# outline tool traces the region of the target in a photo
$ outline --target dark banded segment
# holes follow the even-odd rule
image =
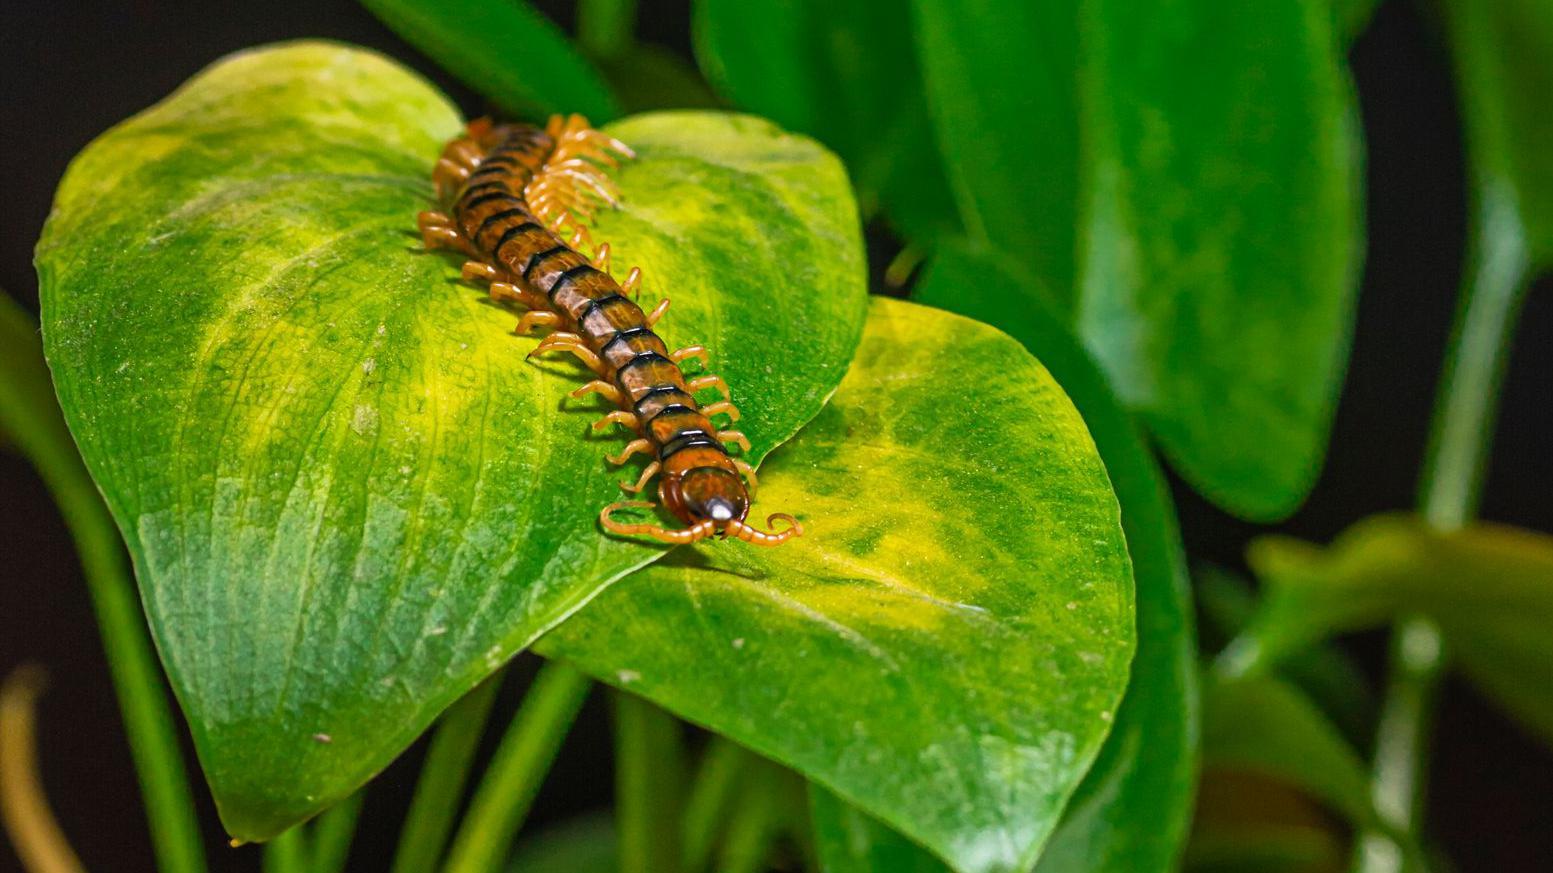
[[[520,205],[493,213],[483,220],[473,234],[476,241],[488,230],[498,225],[501,221],[517,218],[529,218],[528,213],[519,199],[506,195],[510,201]]]
[[[531,255],[522,271],[522,277],[525,282],[532,283],[534,273],[547,259],[573,251],[567,245],[558,244]]]

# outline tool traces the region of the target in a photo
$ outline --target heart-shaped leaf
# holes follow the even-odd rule
[[[1169,869],[1180,852],[1191,810],[1196,771],[1197,667],[1183,549],[1163,475],[1130,416],[1118,404],[1097,364],[1041,297],[1032,280],[1013,267],[1011,260],[983,247],[950,241],[941,245],[912,295],[919,300],[996,325],[1041,358],[1084,418],[1115,488],[1136,580],[1138,646],[1131,679],[1114,728],[1037,867],[1037,873],[1116,873]],[[1149,820],[1147,829],[1134,823]]]
[[[1126,680],[1133,644],[1132,579],[1114,495],[1084,423],[1050,375],[1019,345],[991,328],[950,314],[888,299],[875,299],[856,360],[830,405],[762,472],[760,499],[804,519],[807,535],[774,551],[696,547],[624,580],[541,640],[538,647],[789,766],[936,852],[963,873],[1027,870],[1110,729]]]
[[[1319,470],[1347,354],[1362,237],[1355,101],[1341,61],[1330,4],[1305,0],[1230,3],[1196,0],[1094,0],[1087,5],[1084,95],[1092,155],[1084,277],[1078,323],[1124,401],[1141,413],[1173,464],[1202,493],[1236,514],[1263,520],[1286,515],[1303,500]]]
[[[102,136],[71,165],[37,251],[48,354],[66,417],[132,551],[152,628],[228,830],[242,839],[265,839],[351,792],[403,749],[445,705],[609,582],[661,555],[661,549],[600,535],[596,513],[620,493],[600,455],[620,442],[585,436],[598,411],[566,397],[583,372],[569,363],[525,364],[534,341],[509,335],[515,318],[457,280],[458,260],[423,252],[413,227],[430,198],[429,169],[445,139],[461,128],[453,108],[423,81],[378,55],[334,44],[300,43],[239,54],[206,71],[168,100]],[[840,163],[813,143],[747,117],[694,113],[636,117],[610,129],[641,153],[617,175],[627,205],[598,219],[598,237],[613,242],[615,264],[641,264],[647,277],[643,303],[670,292],[677,302],[661,325],[670,342],[705,341],[741,406],[756,458],[798,430],[838,383],[860,334],[865,296],[854,205]]]

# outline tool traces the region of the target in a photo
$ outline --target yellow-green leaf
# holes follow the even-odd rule
[[[510,335],[515,318],[457,279],[460,259],[421,251],[414,216],[430,204],[429,167],[461,121],[446,100],[420,79],[378,55],[335,44],[299,43],[241,53],[207,70],[166,101],[98,138],[70,167],[38,249],[46,347],[66,417],[131,549],[152,628],[224,821],[235,837],[264,840],[351,792],[403,749],[443,707],[614,579],[658,557],[661,549],[600,535],[595,516],[621,493],[601,456],[621,442],[587,434],[596,405],[566,398],[584,372],[570,361],[524,362],[536,341]],[[742,407],[756,459],[798,430],[837,386],[861,332],[865,297],[855,209],[840,163],[818,146],[753,118],[681,112],[628,119],[609,129],[641,154],[618,173],[625,208],[599,216],[597,236],[613,243],[615,264],[644,267],[644,305],[674,295],[661,329],[671,343],[705,342]]]
[[[954,315],[892,300],[875,299],[856,360],[832,401],[761,473],[762,504],[796,513],[808,529],[804,537],[769,551],[708,546],[685,550],[613,587],[542,640],[539,651],[561,658],[783,763],[928,848],[964,873],[1028,870],[1116,718],[1134,644],[1133,584],[1115,496],[1083,421],[1047,371],[1017,343],[989,327]]]

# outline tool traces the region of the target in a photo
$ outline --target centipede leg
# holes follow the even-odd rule
[[[471,169],[461,165],[453,160],[445,157],[438,159],[433,175],[433,181],[439,191],[449,189],[467,180],[471,173]]]
[[[699,359],[703,366],[709,366],[709,354],[706,348],[700,345],[692,345],[672,352],[669,356],[671,360],[677,364],[692,358]]]
[[[621,287],[623,296],[632,297],[639,296],[638,290],[642,277],[642,273],[639,267],[633,267],[629,272],[626,279],[621,283]]]
[[[758,481],[754,467],[746,461],[739,458],[730,458],[737,470],[745,477],[747,484],[749,493],[753,496],[758,487]]]
[[[606,461],[617,466],[624,465],[633,455],[651,452],[651,444],[646,438],[638,438],[628,443],[619,455],[605,457]]]
[[[598,247],[592,260],[593,265],[595,268],[607,273],[609,272],[610,249],[609,243],[602,243]],[[649,327],[651,323],[649,320]]]
[[[617,405],[625,405],[625,397],[615,385],[602,380],[594,380],[569,393],[570,397],[580,399],[591,393],[599,393]]]
[[[461,277],[468,282],[483,281],[489,283],[499,281],[500,272],[492,265],[478,260],[466,260],[461,267]]]
[[[731,400],[731,393],[727,385],[720,376],[709,374],[703,374],[687,381],[687,388],[691,393],[710,388],[714,388],[720,391],[724,400]]]
[[[554,333],[544,340],[527,356],[531,358],[538,355],[556,351],[564,351],[573,353],[586,365],[601,377],[607,375],[605,366],[595,353],[580,341],[576,334]]]
[[[670,302],[668,298],[663,298],[645,318],[645,324],[649,327],[653,327],[661,318],[668,308]]]
[[[633,485],[629,485],[623,482],[619,483],[622,490],[632,493],[639,493],[645,488],[652,478],[659,473],[661,466],[658,461],[652,461],[643,471],[637,482]]]
[[[739,446],[744,452],[748,453],[751,449],[751,445],[746,435],[739,431],[733,430],[719,430],[715,437],[720,441],[732,443]]]
[[[592,425],[592,429],[596,431],[602,430],[613,424],[623,425],[639,433],[640,427],[640,421],[635,414],[621,410],[616,410],[608,413]]]
[[[429,250],[448,248],[469,252],[470,248],[468,244],[453,226],[447,216],[438,212],[421,212],[417,218],[424,246]]]
[[[548,298],[507,282],[495,281],[490,284],[489,289],[490,297],[494,300],[501,302],[516,302],[530,309],[545,309],[549,303]]]
[[[531,309],[530,311],[523,313],[514,329],[515,335],[527,335],[537,326],[547,326],[552,327],[562,323],[562,319],[557,313],[540,309]]]
[[[707,405],[702,408],[702,413],[709,418],[714,415],[720,414],[724,414],[728,415],[732,422],[737,422],[740,418],[740,412],[731,402],[724,400]]]

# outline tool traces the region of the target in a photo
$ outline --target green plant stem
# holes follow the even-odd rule
[[[688,873],[699,873],[707,868],[713,846],[736,791],[747,769],[755,759],[752,753],[724,737],[714,736],[708,745],[689,791],[684,811],[683,844],[684,870]]]
[[[305,826],[298,825],[283,832],[264,845],[262,868],[263,873],[308,873],[308,856]]]
[[[613,694],[615,706],[616,757],[616,815],[622,873],[672,873],[679,868],[682,798],[680,778],[684,756],[680,726],[675,718],[651,703],[628,693]]]
[[[410,807],[403,825],[392,869],[393,873],[417,873],[434,869],[445,846],[466,785],[472,762],[485,729],[495,696],[505,672],[505,668],[489,677],[448,708],[440,718],[421,769]]]
[[[595,59],[608,59],[618,57],[633,44],[637,12],[637,0],[579,0],[577,7],[577,38],[582,47]]]
[[[311,830],[311,864],[308,873],[338,873],[344,868],[351,842],[354,837],[365,793],[364,787],[320,815]]]
[[[1527,253],[1512,197],[1502,185],[1480,184],[1474,250],[1444,366],[1420,489],[1420,512],[1427,523],[1443,532],[1460,528],[1476,515],[1509,340],[1530,275]],[[1438,626],[1423,616],[1408,616],[1397,622],[1387,670],[1387,684],[1378,726],[1372,776],[1372,800],[1383,823],[1417,840],[1427,789],[1428,750],[1434,700],[1447,655]],[[1392,840],[1370,833],[1361,840],[1361,873],[1394,873],[1405,868],[1405,858]]]
[[[445,870],[449,873],[485,873],[499,868],[566,734],[592,685],[586,676],[563,662],[550,661],[541,669],[497,749],[455,837]]]
[[[11,347],[0,358],[0,426],[35,467],[52,494],[75,543],[97,621],[146,810],[158,869],[166,873],[203,873],[206,860],[183,759],[159,663],[153,649],[118,530],[84,466],[57,407],[38,344],[35,324],[0,292],[0,341]]]
[[[763,870],[782,819],[783,807],[780,780],[781,772],[767,762],[759,761],[757,768],[746,781],[740,802],[730,818],[726,837],[717,867],[718,873],[758,873]]]

